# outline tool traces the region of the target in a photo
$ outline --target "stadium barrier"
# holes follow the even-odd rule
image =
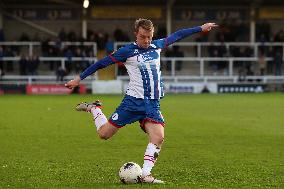
[[[32,95],[33,94],[37,95],[42,94],[74,94],[72,93],[86,94],[86,86],[82,84],[77,88],[73,90],[67,88],[63,85],[47,84],[43,84],[39,85],[27,85],[26,88],[26,94]]]
[[[213,62],[223,62],[223,63],[227,62],[227,67],[223,75],[232,76],[237,72],[234,69],[239,63],[250,62],[254,64],[258,63],[259,59],[259,53],[260,49],[268,49],[268,48],[272,49],[276,47],[278,48],[282,48],[282,61],[284,61],[284,43],[278,42],[269,42],[265,43],[257,42],[253,43],[247,42],[227,42],[223,43],[219,42],[177,42],[171,46],[179,46],[183,48],[183,52],[190,52],[185,54],[185,57],[161,57],[162,64],[165,64],[165,60],[167,62],[171,62],[170,75],[175,77],[176,73],[175,66],[177,61],[190,62],[199,62],[199,74],[194,73],[190,72],[189,75],[198,75],[202,76],[210,74],[213,72],[211,67],[211,71],[205,73],[205,67],[207,66],[207,69],[210,69],[206,64]],[[247,47],[251,48],[253,53],[250,57],[244,57],[242,56],[238,57],[234,57],[230,54],[233,48],[242,48]],[[208,50],[209,47],[221,47],[225,47],[226,51],[223,57],[210,57]],[[129,43],[127,42],[115,42],[114,45],[114,49],[117,49],[122,46]],[[264,60],[267,62],[273,61],[273,57],[266,56]],[[118,67],[116,67],[116,71],[117,75],[119,75],[118,71]],[[259,67],[256,64],[255,67]]]
[[[38,42],[22,41],[24,42],[16,41],[7,41],[3,42],[0,42],[0,46],[6,47],[5,46],[20,48],[26,48],[28,52],[29,56],[31,56],[35,54],[35,49],[37,48],[41,51],[43,43],[44,42]],[[92,49],[95,57],[96,55],[97,57],[97,43],[95,42],[73,42],[65,41],[61,42],[52,41],[48,42],[49,47],[50,46],[56,47],[60,49],[64,49],[64,47],[69,46],[83,46],[88,47],[88,46],[92,47]],[[42,53],[38,53],[40,54]]]
[[[283,61],[284,59],[284,43],[280,42],[253,42],[255,43],[247,42],[177,42],[173,44],[170,46],[190,47],[195,48],[196,50],[196,54],[193,54],[195,55],[190,57],[209,57],[208,54],[204,53],[206,49],[204,48],[207,48],[211,46],[225,46],[227,50],[229,50],[234,47],[248,47],[253,48],[253,57],[258,57],[259,51],[260,48],[271,47],[282,47],[283,53]],[[131,43],[132,42],[115,42],[114,45],[114,49],[116,50],[123,45]]]
[[[177,76],[176,74],[176,70],[174,69],[177,61],[192,62],[198,62],[198,72],[194,73],[190,73],[190,75],[200,76],[202,77],[208,75],[212,75],[214,74],[211,68],[205,66],[205,63],[214,62],[226,62],[227,64],[226,72],[224,72],[225,77],[226,76],[232,76],[236,75],[236,71],[234,71],[234,68],[238,62],[254,62],[254,63],[258,61],[258,57],[233,57],[225,58],[207,57],[203,58],[203,57],[199,58],[195,57],[177,57],[173,58],[167,57],[161,57],[162,65],[169,61],[171,62],[171,70],[169,74],[169,75],[173,77]],[[57,62],[61,62],[61,67],[65,68],[66,66],[66,62],[84,61],[95,62],[97,61],[97,58],[89,57],[74,57],[70,58],[64,57],[39,57],[40,62],[51,62],[49,61]],[[0,58],[0,61],[10,61],[17,62],[22,58],[18,57],[2,57],[4,58]],[[272,58],[268,57],[264,59],[267,61],[272,61]],[[119,76],[117,70],[116,71],[116,75]],[[211,69],[209,70],[205,71],[207,70],[205,69]],[[3,78],[5,79],[5,75]]]
[[[27,84],[0,84],[0,95],[9,94],[21,94],[36,95],[40,95],[44,94],[53,95],[72,94],[85,94],[87,93],[87,89],[85,85],[83,84],[81,84],[73,90],[71,90],[67,88],[62,84],[35,84],[31,85]]]

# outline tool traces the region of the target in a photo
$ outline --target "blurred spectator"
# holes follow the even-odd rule
[[[210,57],[219,57],[218,46],[216,46],[212,44],[208,47],[208,53]],[[218,66],[218,62],[214,61],[210,61],[209,66],[213,69],[214,75],[216,74],[219,69]]]
[[[284,42],[284,31],[283,30],[279,30],[281,31],[277,32],[274,38],[274,42]]]
[[[113,35],[115,39],[115,41],[126,41],[126,42],[130,41],[130,39],[127,34],[124,33],[120,28],[116,28]]]
[[[268,42],[264,34],[261,34],[260,37],[257,42],[260,42],[262,44],[260,45],[259,46],[259,51],[264,52],[262,53],[267,53],[268,51],[268,47],[264,44],[267,42]]]
[[[4,42],[5,40],[4,32],[2,28],[0,30],[0,42]]]
[[[47,55],[47,57],[56,57],[57,55],[57,53],[56,53],[54,48],[53,47],[49,47]],[[47,64],[49,64],[49,70],[54,70],[54,69],[58,63],[59,65],[60,63],[61,62],[50,61],[46,61]]]
[[[274,70],[274,74],[277,76],[282,75],[282,68],[283,62],[282,55],[282,51],[278,50],[276,50],[273,55],[273,61],[275,66]]]
[[[59,38],[56,38],[55,43],[55,45],[53,46],[55,54],[57,55],[55,56],[59,56],[63,55],[62,52],[64,48],[63,44],[62,46],[62,40],[61,42]]]
[[[195,42],[199,43],[202,42],[208,42],[208,32],[200,32],[198,36],[195,40]],[[199,57],[198,50],[198,46],[195,46],[194,50],[195,49],[196,58],[197,57]]]
[[[10,47],[12,51],[14,56],[20,56],[20,47],[17,45],[12,45],[14,46],[10,46]]]
[[[30,39],[29,35],[24,32],[23,32],[19,39],[19,41],[30,41]]]
[[[92,60],[85,60],[87,61],[82,61],[81,65],[81,69],[84,70],[90,66],[90,65],[94,63],[94,61]],[[88,51],[88,54],[86,56],[89,58],[95,58],[94,53],[93,51]]]
[[[70,73],[72,70],[72,59],[74,56],[73,52],[69,49],[66,49],[68,50],[64,53],[64,57],[68,58],[67,59],[65,62],[66,70],[67,73]]]
[[[20,75],[26,75],[27,73],[27,67],[28,61],[26,56],[24,55],[22,55],[20,60],[19,61],[19,67]]]
[[[265,21],[265,22],[258,23],[256,26],[256,40],[259,41],[260,41],[261,35],[263,39],[261,40],[270,41],[271,32],[271,28],[269,23]]]
[[[198,36],[195,40],[195,42],[208,42],[208,32],[200,32]]]
[[[96,43],[97,41],[97,46],[99,50],[104,50],[105,48],[105,44],[106,46],[107,39],[104,33],[100,32],[99,32],[97,36],[97,40]]]
[[[284,42],[284,34],[283,30],[280,30],[279,33],[278,31],[274,37],[273,42],[278,42],[279,43]],[[274,52],[281,51],[283,51],[283,46],[281,45],[277,46],[276,45],[273,49]]]
[[[89,29],[87,31],[87,41],[94,41],[90,39],[93,38],[90,36],[94,36],[94,31]]]
[[[5,75],[1,68],[0,69],[0,80],[4,74]],[[0,62],[0,64],[1,64],[1,63]]]
[[[173,57],[172,51],[173,52],[172,48],[174,47],[171,46],[167,48],[165,52],[165,57]],[[166,63],[166,71],[170,71],[171,69],[171,65],[172,61],[168,60]]]
[[[59,33],[58,36],[58,38],[62,41],[66,41],[67,39],[67,34],[64,28],[62,28]]]
[[[4,49],[1,45],[0,47],[0,58],[3,58],[4,56]]]
[[[207,86],[206,84],[201,91],[201,93],[210,93],[210,91]]]
[[[247,24],[241,20],[235,20],[233,21],[227,21],[225,22],[220,24],[220,27],[219,32],[216,33],[216,40],[219,41],[230,42],[234,42],[247,41],[249,38],[249,34],[248,36],[249,30],[248,24]]]
[[[71,42],[73,42],[77,41],[77,36],[75,32],[74,31],[70,31],[67,35],[67,40]]]
[[[228,24],[224,23],[223,22],[220,26],[219,32],[216,33],[216,37],[217,41],[224,42],[234,41],[234,39],[232,38],[236,37],[232,35],[231,28],[229,28]]]
[[[124,41],[124,37],[123,32],[120,28],[116,28],[113,35],[115,39],[115,41]]]
[[[235,25],[236,23],[235,27],[236,26],[234,29],[235,32],[234,33],[236,36],[236,40],[234,40],[238,42],[241,41],[248,41],[249,39],[249,34],[248,36],[249,31],[249,27],[248,24],[247,24],[243,21],[239,19],[240,20],[236,20]]]
[[[60,68],[59,66],[56,72],[57,81],[63,81],[65,76],[67,75],[67,73],[66,69],[60,66]]]
[[[79,73],[82,69],[81,66],[82,68],[81,63],[81,61],[76,61],[72,63],[75,65],[75,73]],[[82,49],[78,47],[75,49],[75,53],[74,56],[77,57],[85,57],[85,54],[80,50]]]
[[[88,36],[87,40],[91,42],[96,42],[97,40],[97,34],[96,33],[92,31],[92,32],[89,33]]]
[[[226,46],[224,42],[225,41],[221,41],[221,45],[218,46],[218,53],[219,57],[227,57],[228,55],[228,51]],[[218,70],[225,69],[228,64],[227,61],[222,61],[218,62]]]
[[[244,78],[248,75],[254,75],[254,72],[252,71],[251,62],[249,61],[238,61],[239,69],[239,75],[242,76],[244,76]],[[252,49],[249,47],[241,47],[239,51],[239,57],[251,57],[252,55]],[[239,77],[241,78],[243,77]]]
[[[221,38],[222,40],[221,44],[216,46],[214,45],[210,45],[208,48],[208,52],[210,57],[227,57],[228,55],[228,51],[226,46],[223,41],[225,39]],[[217,74],[217,71],[224,69],[225,69],[228,64],[226,61],[211,61],[209,65],[213,68],[214,74]],[[224,70],[224,74],[226,74],[225,71],[227,70]]]
[[[181,50],[180,52],[180,47],[175,45],[175,46],[172,47],[172,51],[171,49],[169,49],[165,52],[165,56],[168,57],[184,57],[184,54]],[[175,64],[175,70],[180,71],[182,67],[182,61],[176,61]],[[166,65],[166,70],[169,71],[171,70],[171,61],[168,61]]]
[[[3,63],[2,59],[4,56],[4,50],[2,46],[0,46],[0,72],[1,72],[0,76],[4,75],[4,61]]]
[[[258,63],[259,67],[260,75],[263,76],[265,75],[266,65],[267,64],[265,59],[266,57],[264,53],[264,52],[261,51],[259,56],[258,59]]]
[[[42,41],[39,35],[39,33],[35,33],[33,37],[32,36],[32,41],[33,41],[37,42]]]
[[[155,38],[158,39],[165,38],[167,35],[166,27],[165,26],[162,26],[158,27],[158,28]]]
[[[39,57],[36,55],[32,55],[34,56],[30,56],[27,61],[27,67],[28,75],[37,75],[37,70],[40,62],[39,61]]]
[[[49,44],[50,40],[48,37],[46,40],[45,38],[44,42],[43,40],[41,44],[42,56],[46,57],[47,55],[48,57],[48,54],[50,46]]]
[[[272,59],[272,60],[267,61],[267,70],[266,70],[268,75],[272,75],[274,71],[274,66],[275,68],[273,58]],[[268,49],[266,55],[268,57],[273,57],[274,56],[273,46],[272,48],[271,46],[266,49]]]
[[[5,57],[14,57],[15,55],[11,48],[12,47],[7,46],[7,47],[4,53]],[[13,63],[15,62],[11,61],[6,61],[7,67],[7,72],[11,72],[14,70],[14,66]]]
[[[114,42],[110,36],[108,35],[107,34],[107,39],[106,46],[105,44],[107,54],[109,54],[113,52],[114,50]]]

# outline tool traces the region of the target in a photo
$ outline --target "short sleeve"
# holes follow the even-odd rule
[[[129,51],[126,47],[122,47],[120,48],[116,51],[115,51],[108,56],[113,60],[111,61],[114,61],[116,63],[121,63],[126,61],[127,57],[128,57]]]

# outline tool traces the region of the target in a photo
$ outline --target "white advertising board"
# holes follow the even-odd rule
[[[165,83],[164,85],[164,89],[166,93],[217,93],[217,84],[215,83],[192,83],[180,82],[178,83]]]
[[[108,81],[93,81],[92,84],[92,93],[95,94],[122,94],[122,81],[120,80],[112,80]]]

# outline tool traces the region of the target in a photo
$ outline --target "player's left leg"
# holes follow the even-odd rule
[[[164,128],[162,124],[158,123],[154,123],[148,120],[145,124],[145,130],[148,135],[149,139],[149,143],[146,149],[144,157],[144,162],[142,170],[142,175],[143,181],[147,183],[161,184],[165,183],[163,181],[156,179],[151,175],[151,171],[155,164],[159,155],[164,139]]]
[[[155,145],[157,148],[161,148],[162,145],[164,140],[164,125],[163,127],[162,123],[156,123],[149,121],[148,120],[145,124],[145,128],[147,135],[148,133],[149,141],[150,143],[155,144]]]

